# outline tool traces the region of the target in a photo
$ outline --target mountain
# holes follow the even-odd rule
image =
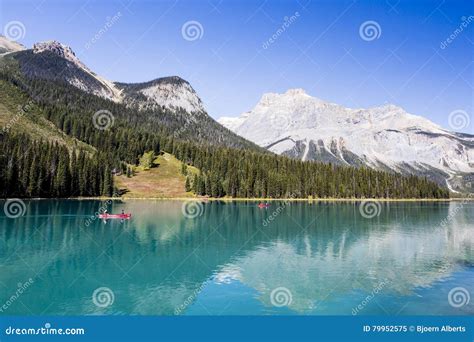
[[[140,83],[116,83],[116,86],[123,92],[124,102],[130,106],[137,106],[140,111],[144,109],[151,110],[158,108],[165,108],[174,111],[179,110],[183,110],[189,113],[202,112],[206,111],[201,100],[195,91],[189,83],[183,79],[177,76],[172,76],[156,79],[148,82]]]
[[[8,39],[4,36],[0,34],[0,55],[2,54],[19,51],[26,49],[23,45],[16,42]]]
[[[198,142],[223,145],[228,147],[247,148],[255,150],[263,150],[254,144],[235,134],[218,123],[208,115],[202,101],[189,82],[177,76],[158,78],[148,82],[140,83],[130,83],[112,82],[100,76],[87,67],[76,55],[69,46],[53,40],[34,44],[32,49],[21,48],[15,43],[3,38],[0,42],[0,47],[10,52],[3,55],[3,59],[9,67],[9,74],[19,74],[26,83],[38,81],[47,82],[53,86],[63,85],[62,91],[66,89],[65,84],[90,95],[96,96],[110,102],[100,109],[106,109],[115,105],[119,105],[128,109],[145,120],[149,126],[153,127],[157,130],[166,129],[178,138],[189,139]],[[73,92],[67,95],[72,96]]]
[[[387,105],[366,109],[351,109],[310,96],[303,89],[290,89],[285,94],[265,93],[254,109],[235,118],[223,117],[217,121],[236,133],[275,153],[303,160],[313,160],[340,165],[360,166],[364,165],[376,169],[427,176],[440,184],[447,185],[452,191],[473,191],[471,181],[474,180],[474,135],[451,132],[422,117],[413,115],[394,105]]]
[[[450,195],[447,189],[425,179],[361,167],[339,166],[299,161],[270,153],[227,129],[208,116],[200,99],[189,83],[178,77],[169,77],[138,84],[115,83],[98,76],[82,63],[68,46],[55,41],[35,44],[31,50],[8,46],[8,51],[0,55],[0,122],[2,126],[0,137],[0,181],[0,197],[51,197],[108,196],[146,188],[148,183],[159,192],[161,187],[173,187],[178,193],[187,192],[196,196],[262,198],[381,198],[446,198]],[[156,165],[168,179],[148,170],[153,155],[166,155],[177,159],[174,171],[164,172],[165,165]],[[127,177],[121,183],[117,177]],[[119,184],[129,184],[125,190]]]
[[[76,56],[70,47],[55,41],[48,41],[34,44],[32,49],[25,49],[10,56],[18,62],[22,75],[30,79],[39,79],[56,82],[64,82],[88,93],[102,97],[117,102],[120,100],[120,90],[116,88],[114,84],[97,75],[84,65]]]

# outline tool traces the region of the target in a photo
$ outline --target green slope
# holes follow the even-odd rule
[[[35,140],[40,140],[50,142],[54,142],[72,148],[81,149],[93,154],[97,150],[93,147],[67,135],[56,127],[53,123],[45,119],[42,109],[35,104],[27,95],[23,93],[16,87],[4,80],[0,80],[0,133],[22,133],[27,134]]]

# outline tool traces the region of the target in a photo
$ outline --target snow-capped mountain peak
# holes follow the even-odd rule
[[[422,117],[410,114],[400,107],[392,104],[366,109],[361,108],[357,109],[348,108],[310,96],[303,89],[291,89],[282,94],[270,93],[264,94],[254,109],[237,117],[225,117],[218,120],[224,126],[253,142],[274,152],[304,160],[315,160],[344,165],[365,165],[375,168],[428,176],[440,183],[445,183],[448,178],[451,182],[453,177],[474,179],[474,136],[447,131],[438,125]]]

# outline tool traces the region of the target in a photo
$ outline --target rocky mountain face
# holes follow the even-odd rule
[[[116,85],[123,93],[123,100],[127,105],[136,106],[140,109],[151,110],[158,108],[167,109],[174,111],[183,110],[189,113],[202,112],[206,111],[201,100],[195,91],[189,83],[183,79],[177,76],[172,76],[156,79],[150,82],[140,83],[116,83]]]
[[[0,55],[3,54],[19,51],[26,49],[23,45],[18,43],[14,41],[10,41],[9,39],[2,35],[0,35]]]
[[[100,76],[87,67],[76,55],[70,47],[55,40],[33,44],[33,48],[29,49],[0,36],[0,52],[7,51],[0,55],[9,65],[19,69],[21,75],[31,80],[39,80],[72,86],[86,93],[111,101],[115,104],[124,106],[142,116],[148,118],[150,126],[165,126],[174,133],[177,138],[191,139],[198,142],[207,142],[213,144],[222,144],[229,147],[248,148],[262,150],[257,146],[235,134],[218,123],[208,115],[200,98],[189,82],[177,76],[158,78],[148,82],[140,83],[123,83],[110,81]]]
[[[236,133],[275,153],[289,156],[303,160],[316,160],[335,164],[360,166],[365,165],[373,168],[425,176],[456,191],[474,191],[474,136],[449,131],[422,117],[413,115],[394,105],[387,105],[366,109],[351,109],[310,96],[303,89],[292,89],[283,94],[268,93],[264,95],[254,109],[235,118],[223,117],[217,121]]]
[[[16,56],[24,73],[28,76],[51,80],[64,81],[86,92],[120,103],[135,107],[140,110],[167,109],[171,111],[184,111],[189,113],[198,112],[205,112],[202,102],[195,91],[188,82],[177,76],[160,78],[144,83],[126,83],[112,82],[96,74],[81,62],[70,47],[56,41],[48,41],[34,44],[33,49],[24,51]]]

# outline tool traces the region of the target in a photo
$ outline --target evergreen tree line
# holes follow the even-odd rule
[[[215,197],[229,196],[234,197],[306,198],[310,196],[321,198],[444,198],[449,197],[449,190],[440,187],[435,183],[423,178],[379,171],[364,167],[358,168],[343,166],[338,166],[316,162],[305,162],[281,156],[269,155],[251,151],[221,148],[210,146],[198,146],[185,142],[171,142],[172,146],[167,152],[171,153],[184,163],[195,166],[201,171],[198,175],[190,176],[188,182],[197,194]]]
[[[13,184],[19,179],[19,184],[3,192],[3,196],[63,196],[84,195],[93,196],[110,194],[113,190],[112,170],[120,169],[130,175],[130,169],[127,164],[138,165],[144,153],[152,151],[157,154],[164,150],[174,155],[185,164],[192,165],[200,170],[199,174],[187,177],[186,187],[200,195],[219,197],[225,196],[240,197],[305,198],[309,196],[324,198],[331,197],[339,198],[343,197],[364,198],[374,197],[395,198],[444,198],[449,196],[448,190],[440,187],[427,179],[384,172],[362,167],[358,168],[313,162],[304,162],[262,151],[258,148],[238,148],[219,146],[220,141],[211,141],[204,143],[191,131],[178,138],[173,135],[174,124],[167,125],[174,120],[167,117],[161,121],[155,117],[162,117],[163,113],[145,115],[120,105],[66,86],[43,81],[21,79],[0,73],[0,77],[14,84],[34,99],[43,115],[65,133],[96,148],[98,152],[91,156],[80,150],[69,151],[65,146],[44,142],[37,143],[27,139],[27,145],[35,145],[31,151],[19,142],[26,137],[8,136],[4,138],[10,153],[5,154],[11,159],[2,161],[1,179]],[[93,113],[102,109],[109,109],[115,116],[114,126],[107,130],[99,130],[94,127],[91,118]],[[30,171],[41,186],[28,184]],[[32,171],[32,156],[42,156],[36,160],[38,172]]]
[[[66,146],[55,143],[31,140],[26,134],[9,134],[0,135],[0,146],[3,153],[1,157],[0,180],[2,187],[0,187],[0,197],[64,197],[87,196],[112,196],[114,189],[113,176],[107,159],[102,153],[97,153],[92,157],[82,150],[78,151],[74,149],[70,151]]]

